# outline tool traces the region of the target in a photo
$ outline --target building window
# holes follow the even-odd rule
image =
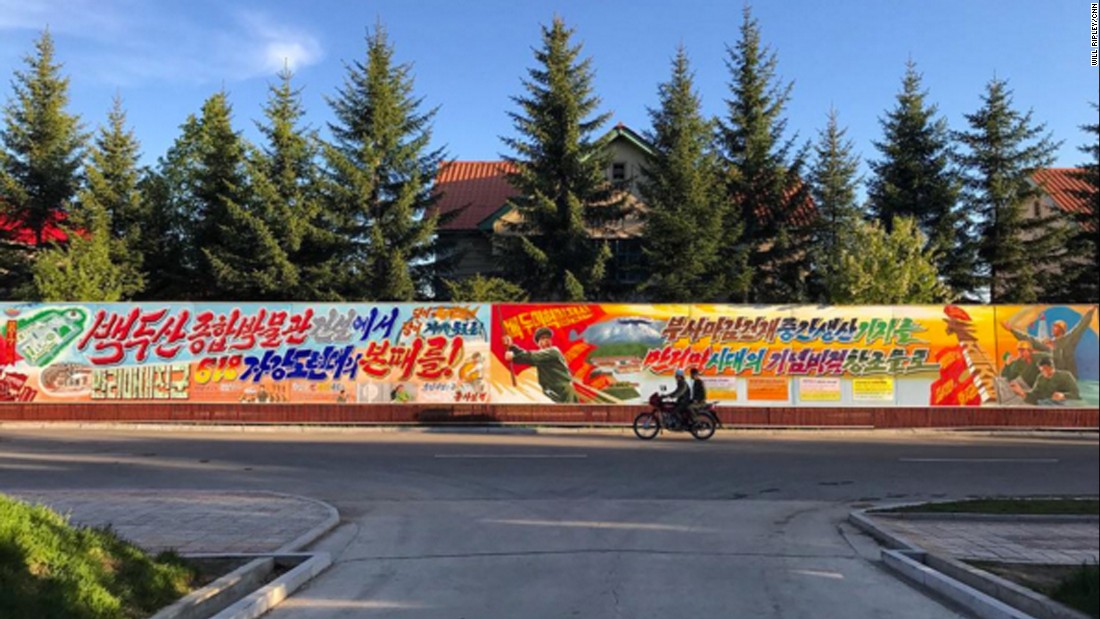
[[[614,162],[612,165],[612,171],[611,176],[613,181],[626,181],[626,164],[623,162]]]
[[[613,239],[608,242],[613,255],[609,265],[609,277],[611,281],[620,284],[638,284],[644,279],[643,262],[644,258],[641,246],[641,240],[637,238]]]
[[[1039,200],[1035,200],[1033,204],[1033,218],[1041,218],[1041,204]]]

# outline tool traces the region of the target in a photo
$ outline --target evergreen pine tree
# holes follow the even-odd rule
[[[109,241],[111,261],[118,269],[120,295],[122,299],[130,299],[143,290],[145,283],[143,271],[143,227],[148,218],[146,206],[138,189],[139,175],[137,164],[139,156],[139,145],[132,132],[125,127],[125,116],[120,99],[116,97],[109,113],[107,126],[101,128],[94,145],[89,150],[90,160],[85,170],[86,186],[80,191],[75,209],[88,211],[86,219],[97,224],[102,217],[106,226],[106,237]],[[101,240],[89,237],[94,243]]]
[[[181,132],[165,155],[159,158],[155,169],[144,169],[139,184],[139,191],[146,206],[141,245],[146,282],[145,288],[140,297],[147,300],[202,299],[201,289],[195,288],[200,267],[200,252],[193,249],[191,242],[191,227],[193,215],[201,210],[195,192],[197,174],[200,165],[202,123],[192,113],[180,127]]]
[[[147,264],[151,286],[146,296],[153,298],[184,298],[198,300],[261,300],[286,298],[287,291],[296,289],[297,273],[264,218],[252,184],[250,163],[246,155],[251,147],[232,129],[231,112],[225,93],[219,92],[207,99],[198,118],[192,116],[182,125],[182,133],[160,163],[158,172],[147,177],[140,185],[148,195],[150,226],[149,239],[163,244],[155,260]],[[178,253],[164,257],[165,249]]]
[[[827,303],[835,303],[828,292],[834,288],[841,253],[846,245],[846,233],[862,220],[862,213],[857,203],[857,192],[859,159],[853,152],[852,141],[845,139],[846,129],[840,129],[835,108],[830,110],[826,129],[820,133],[818,143],[814,148],[816,157],[810,172],[812,193],[818,214],[818,224],[814,234],[811,252],[813,264],[814,287],[820,291],[821,300]]]
[[[86,183],[69,208],[69,217],[64,226],[68,239],[39,254],[33,265],[35,297],[47,301],[89,301],[110,302],[131,298],[143,289],[142,256],[142,226],[145,220],[143,203],[137,190],[138,178],[137,168],[138,146],[131,132],[127,131],[120,99],[116,97],[108,117],[108,125],[101,128],[96,140],[89,150],[89,162],[85,169]]]
[[[735,256],[743,242],[749,246],[749,273],[730,273],[732,279],[740,277],[749,282],[744,300],[763,303],[799,301],[805,296],[804,278],[808,272],[807,221],[799,221],[809,201],[809,188],[802,178],[806,147],[795,148],[796,137],[784,139],[786,121],[782,115],[793,85],[779,83],[776,76],[777,56],[761,43],[759,26],[746,5],[738,43],[728,50],[727,66],[731,74],[730,90],[732,98],[727,100],[727,116],[719,124],[718,139],[725,159],[728,195],[739,211],[740,218],[727,218],[735,226],[744,224],[743,236],[735,228],[722,231],[727,244],[721,253]]]
[[[79,118],[67,112],[69,79],[60,74],[61,65],[55,62],[53,40],[47,29],[35,43],[36,54],[25,56],[26,71],[15,71],[12,96],[4,107],[4,126],[0,133],[0,214],[16,229],[27,229],[34,235],[33,247],[18,246],[5,232],[0,232],[0,271],[8,294],[27,294],[30,282],[30,266],[35,249],[44,247],[45,231],[60,222],[80,185],[80,169],[86,137],[82,130]]]
[[[909,61],[895,108],[880,120],[884,133],[883,141],[874,143],[882,156],[882,160],[869,162],[872,173],[868,188],[869,208],[872,215],[889,231],[895,217],[913,217],[928,239],[929,247],[937,257],[937,266],[941,275],[952,290],[952,296],[966,295],[977,285],[975,248],[971,223],[959,203],[960,179],[952,164],[953,155],[946,120],[936,117],[937,106],[926,104],[927,92],[921,89],[921,74],[917,73],[915,63]]]
[[[456,302],[484,302],[507,303],[520,303],[528,301],[528,296],[522,288],[506,280],[496,277],[486,277],[478,274],[471,278],[467,278],[459,282],[449,281],[444,282],[449,300]]]
[[[246,157],[248,146],[231,125],[231,109],[224,91],[207,98],[202,111],[199,155],[194,188],[198,211],[194,213],[191,238],[192,250],[197,252],[195,264],[199,265],[197,289],[205,289],[209,298],[220,300],[261,300],[271,298],[282,298],[297,286],[297,272],[264,219],[261,207],[254,202]]]
[[[410,64],[394,64],[394,49],[384,28],[379,24],[367,36],[366,63],[354,62],[348,68],[343,88],[329,101],[337,120],[329,125],[335,141],[323,149],[328,168],[327,207],[333,219],[330,230],[339,238],[339,245],[333,248],[335,294],[344,299],[407,301],[432,294],[435,277],[436,236],[437,216],[427,214],[437,198],[431,190],[443,156],[442,149],[430,150],[432,122],[437,110],[419,111],[423,100],[414,96]]]
[[[1044,281],[1061,276],[1048,272],[1057,266],[1064,247],[1065,236],[1056,216],[1037,220],[1024,218],[1026,203],[1039,195],[1040,189],[1029,180],[1032,171],[1051,165],[1057,145],[1045,131],[1045,124],[1033,125],[1031,111],[1023,114],[1012,108],[1012,94],[1004,80],[994,78],[988,84],[979,110],[966,116],[971,131],[956,133],[956,139],[968,150],[959,157],[964,168],[965,200],[969,211],[978,216],[979,254],[982,270],[981,287],[988,292],[990,303],[1033,303],[1043,298],[1045,289],[1056,287],[1057,282]]]
[[[721,253],[723,233],[740,234],[738,214],[728,206],[718,160],[712,148],[713,125],[701,114],[701,101],[694,87],[687,54],[681,45],[673,61],[671,79],[657,88],[661,107],[649,110],[653,130],[646,137],[653,146],[654,154],[648,160],[640,190],[648,210],[642,245],[651,279],[644,285],[647,296],[654,301],[671,302],[721,301],[729,298],[727,275],[744,271],[745,254],[741,253],[732,256]],[[724,227],[727,218],[733,219]]]
[[[277,296],[289,300],[334,300],[339,298],[333,289],[331,252],[332,240],[323,217],[317,164],[318,140],[313,132],[297,126],[304,114],[300,91],[292,86],[293,73],[286,68],[278,74],[279,83],[269,87],[268,101],[264,109],[265,123],[255,123],[266,140],[263,150],[252,152],[250,158],[250,174],[259,217],[265,222],[279,246],[298,272],[298,287],[284,290]]]
[[[542,47],[534,52],[538,67],[528,70],[528,78],[522,81],[526,94],[511,98],[520,111],[508,113],[519,137],[501,139],[516,155],[504,157],[517,169],[508,179],[519,195],[508,202],[519,212],[520,222],[512,227],[504,245],[513,277],[537,300],[592,300],[601,296],[611,252],[607,244],[591,238],[591,228],[620,215],[621,205],[605,175],[610,160],[602,142],[592,136],[609,118],[608,113],[592,116],[600,101],[593,93],[591,59],[578,60],[582,45],[570,43],[573,31],[557,16],[550,27],[542,26]]]
[[[1090,125],[1084,125],[1080,128],[1088,134],[1089,142],[1078,149],[1090,156],[1089,161],[1081,165],[1077,177],[1085,186],[1077,195],[1089,207],[1083,212],[1073,213],[1071,217],[1074,224],[1067,248],[1067,258],[1064,262],[1065,291],[1057,297],[1059,301],[1100,303],[1100,244],[1097,239],[1100,234],[1100,123],[1095,122]],[[1092,107],[1100,113],[1100,107],[1093,102]]]

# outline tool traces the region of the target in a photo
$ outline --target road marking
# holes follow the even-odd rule
[[[907,462],[962,463],[1037,463],[1041,464],[1058,463],[1060,459],[1050,458],[899,458],[899,462]]]
[[[482,521],[486,523],[525,526],[560,527],[578,528],[611,529],[686,532],[712,532],[712,529],[690,526],[650,523],[595,521],[568,521],[509,519],[490,519]]]
[[[814,570],[795,569],[797,570],[792,570],[793,573],[824,578],[830,579],[843,580],[844,578],[843,573]]]
[[[587,458],[587,454],[434,454],[435,459],[582,459]]]

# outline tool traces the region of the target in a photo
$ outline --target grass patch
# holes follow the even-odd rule
[[[1069,565],[1049,565],[1002,563],[983,561],[969,561],[970,564],[1020,585],[1029,588],[1092,617],[1100,619],[1100,571],[1096,563],[1077,566]]]
[[[153,558],[134,545],[120,539],[109,529],[70,526],[66,518],[42,505],[31,506],[0,494],[0,617],[33,617],[43,619],[135,619],[148,616],[189,592],[198,575],[197,571],[174,553],[164,551]]]
[[[895,508],[881,511],[897,513],[965,513],[988,514],[1037,515],[1100,515],[1100,499],[1046,498],[983,498],[939,503],[929,503]]]
[[[1051,598],[1096,618],[1100,618],[1100,567],[1095,563],[1091,565],[1084,565],[1077,569],[1074,573],[1064,580],[1049,594]]]

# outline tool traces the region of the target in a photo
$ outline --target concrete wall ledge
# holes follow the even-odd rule
[[[548,425],[629,425],[638,413],[648,409],[644,406],[572,405],[484,405],[250,404],[214,404],[149,402],[135,403],[104,402],[62,404],[0,403],[0,421],[141,422],[220,424],[373,424],[396,425],[478,425],[511,424]],[[984,429],[995,428],[1081,430],[1100,430],[1100,412],[1096,409],[1034,408],[863,407],[858,408],[788,407],[721,407],[718,412],[723,426],[740,428],[821,427],[859,429],[905,428]]]

